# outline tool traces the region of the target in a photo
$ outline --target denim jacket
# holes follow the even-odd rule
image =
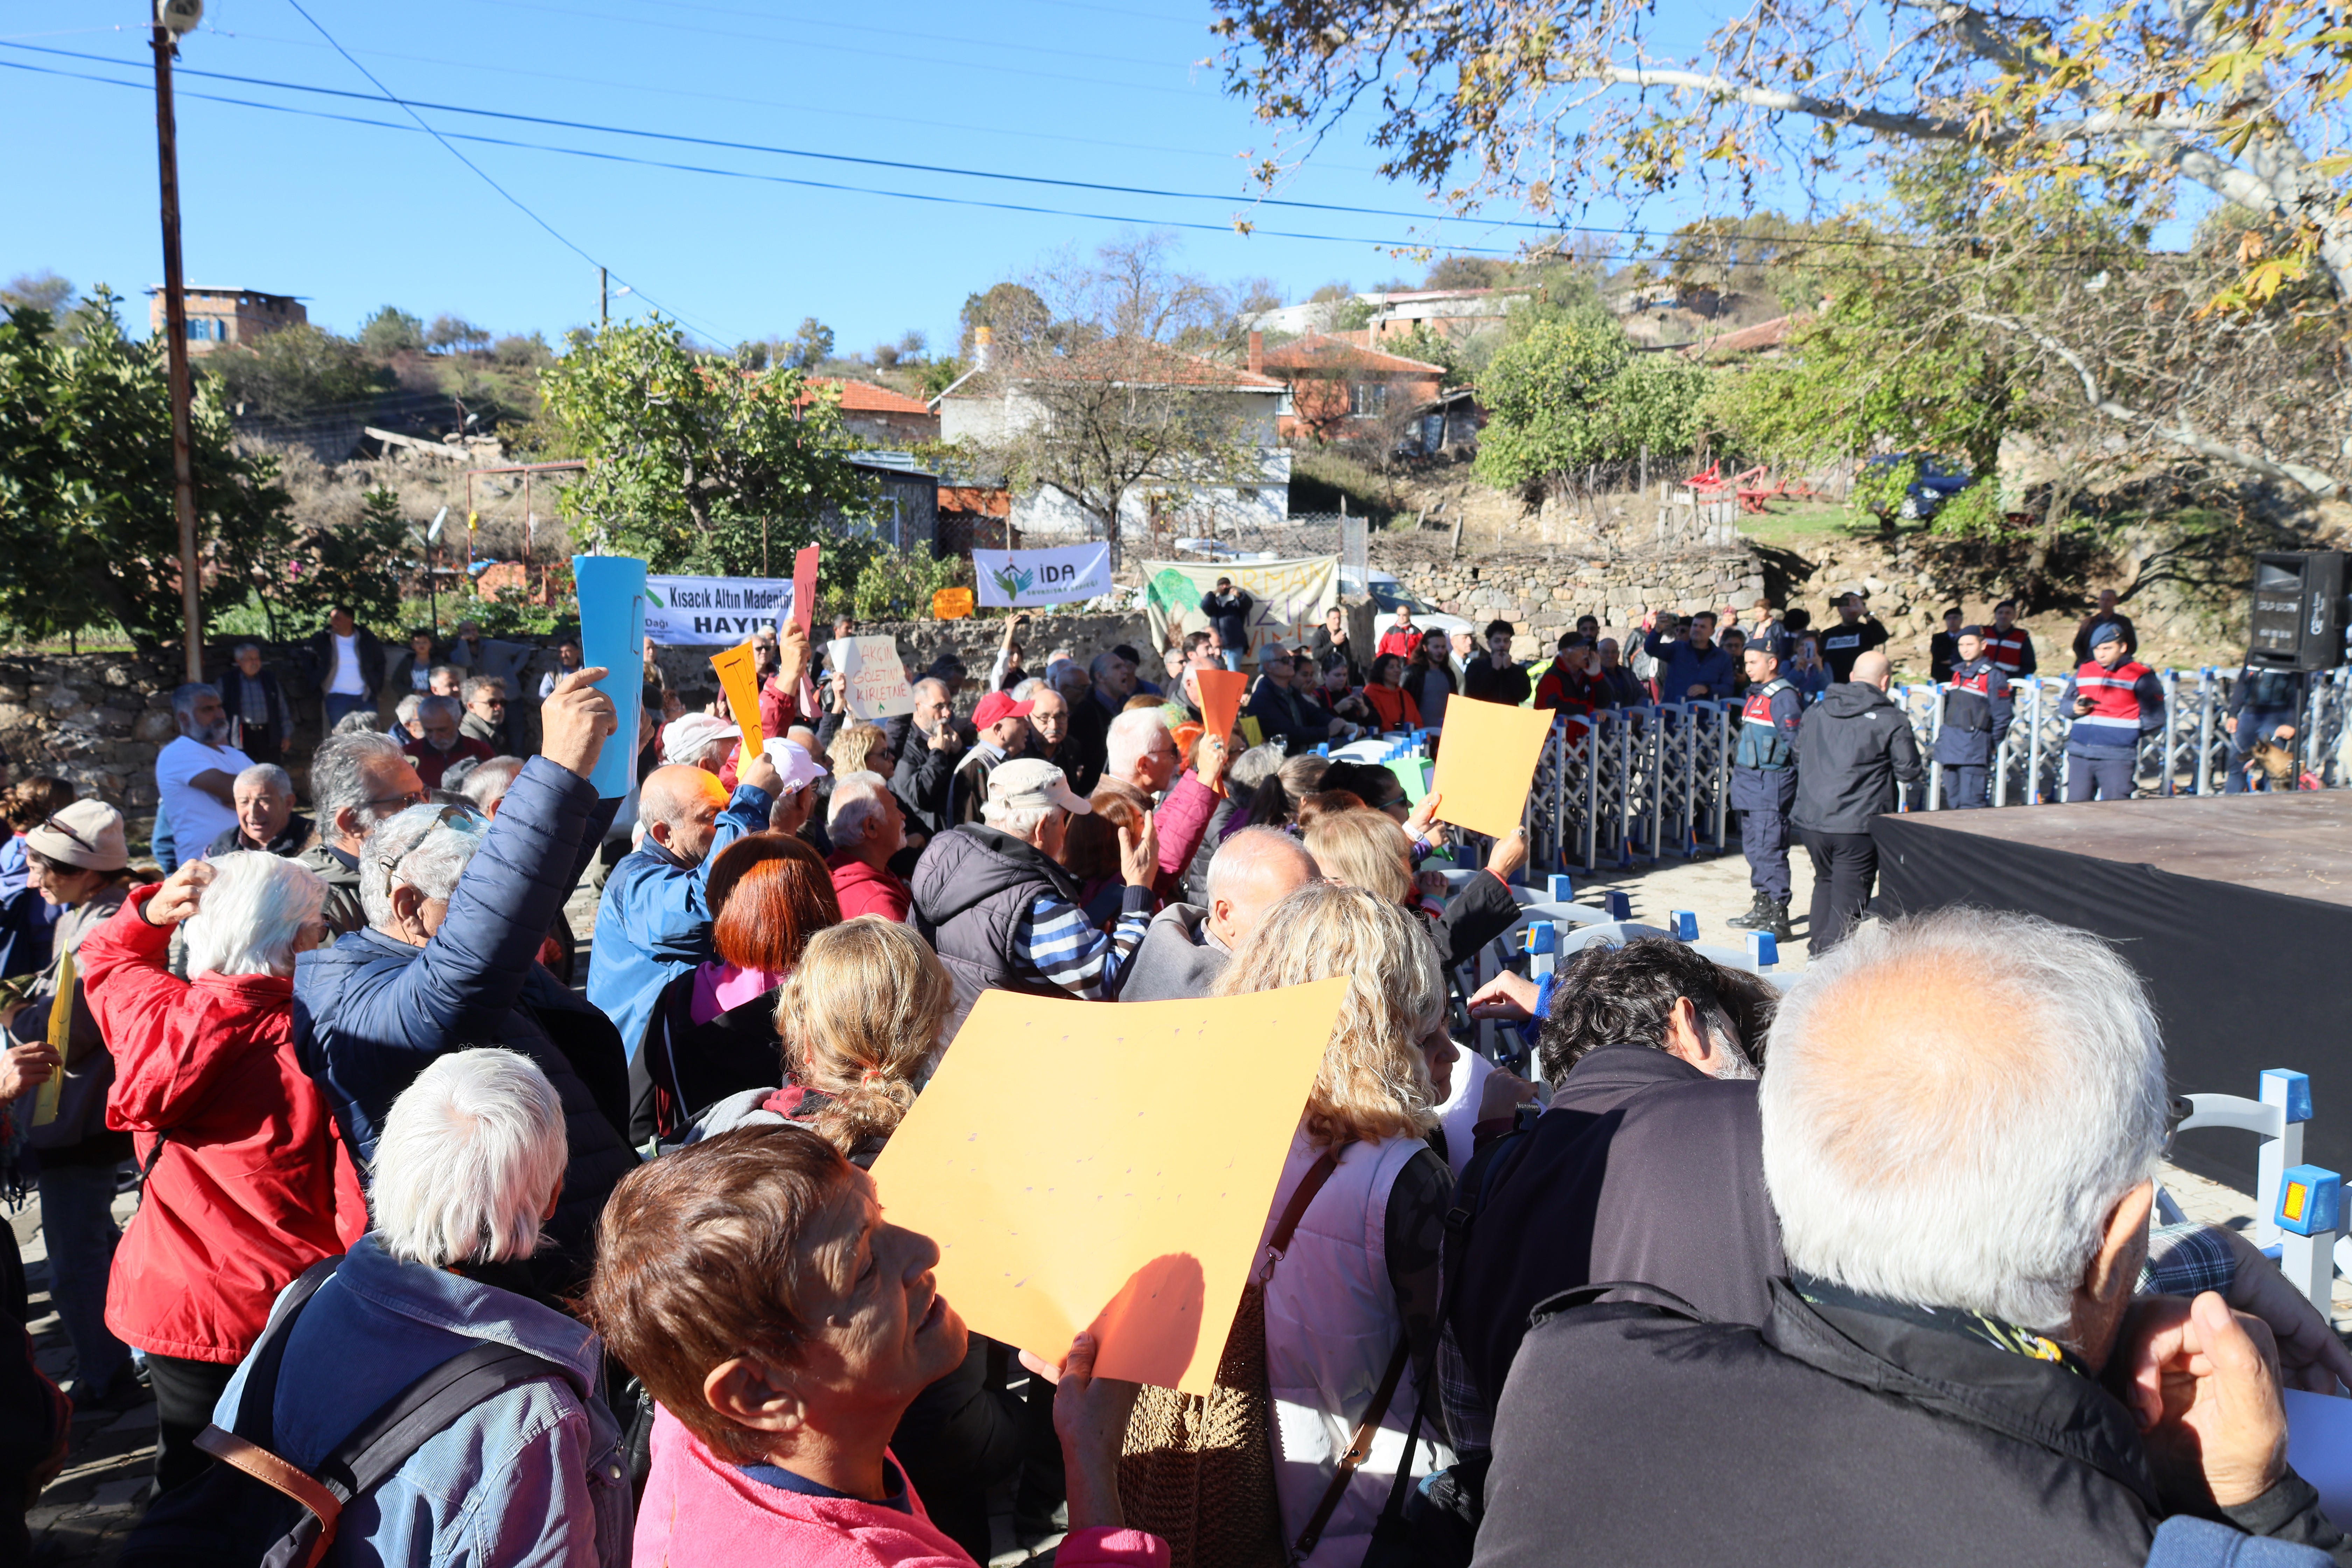
[[[626,1568],[633,1526],[631,1494],[618,1426],[602,1398],[602,1342],[582,1324],[521,1296],[425,1266],[394,1260],[373,1234],[362,1238],[296,1319],[281,1368],[274,1411],[276,1452],[306,1469],[314,1468],[353,1427],[432,1366],[483,1340],[520,1348],[555,1363],[565,1373],[508,1389],[425,1443],[393,1479],[346,1505],[329,1562],[362,1568],[382,1564],[444,1568],[505,1568],[511,1564],[572,1568]],[[215,1412],[217,1426],[233,1426],[250,1362],[234,1375]]]

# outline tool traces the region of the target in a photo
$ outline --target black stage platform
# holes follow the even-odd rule
[[[2352,1174],[2352,1022],[2340,989],[2352,975],[2352,791],[1935,812],[1881,816],[1872,823],[1880,855],[1878,912],[1908,913],[1958,903],[2031,912],[2111,937],[2148,984],[2162,1026],[2174,1091],[2255,1095],[2262,1068],[2290,1068],[2310,1075],[2315,1115],[2305,1134],[2306,1161]],[[2254,1141],[2242,1133],[2187,1133],[2174,1154],[2184,1164],[2252,1190]]]

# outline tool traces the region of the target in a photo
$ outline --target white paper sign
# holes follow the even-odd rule
[[[845,677],[845,701],[852,717],[867,721],[911,713],[913,707],[909,682],[893,638],[884,635],[830,640],[826,645],[829,662]]]
[[[1036,607],[1084,600],[1109,592],[1113,586],[1107,542],[1048,549],[1013,551],[973,549],[978,603],[986,607]]]
[[[793,585],[791,578],[730,578],[650,575],[646,578],[645,631],[658,646],[734,646],[742,643],[762,626],[779,626],[790,616]]]

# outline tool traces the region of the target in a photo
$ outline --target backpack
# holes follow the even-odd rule
[[[510,1346],[482,1342],[430,1369],[361,1423],[310,1472],[272,1453],[275,1394],[291,1322],[342,1260],[333,1257],[312,1266],[283,1293],[250,1358],[233,1432],[209,1425],[194,1441],[218,1461],[194,1480],[161,1495],[126,1541],[119,1560],[121,1568],[314,1568],[332,1545],[341,1508],[392,1477],[419,1447],[474,1407],[510,1388],[564,1372],[555,1363]]]

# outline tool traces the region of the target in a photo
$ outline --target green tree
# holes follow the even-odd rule
[[[1490,414],[1476,460],[1477,472],[1489,482],[1506,488],[1523,487],[1596,463],[1625,461],[1646,445],[1657,455],[1687,451],[1699,429],[1698,416],[1709,378],[1703,369],[1678,360],[1634,354],[1621,327],[1605,314],[1580,309],[1560,309],[1539,316],[1522,336],[1497,352],[1480,381],[1481,398]]]
[[[112,622],[147,650],[179,640],[183,631],[165,346],[160,338],[133,342],[121,330],[117,297],[101,286],[90,298],[80,341],[66,340],[45,310],[11,306],[0,320],[0,557],[17,564],[0,577],[0,617],[41,637]],[[200,385],[194,405],[192,449],[200,554],[214,571],[236,572],[239,552],[281,548],[289,536],[289,497],[276,483],[275,459],[245,456],[235,447],[216,383]],[[205,597],[217,606],[225,597],[214,586]]]
[[[835,345],[834,331],[812,316],[805,317],[793,337],[783,346],[783,362],[795,369],[813,370],[832,357]]]
[[[492,336],[488,331],[451,314],[444,313],[436,317],[425,334],[424,342],[428,349],[440,352],[478,350],[488,345]]]
[[[359,344],[371,354],[386,357],[401,352],[421,350],[426,346],[424,324],[418,317],[386,303],[362,323],[358,337]]]
[[[758,371],[692,353],[677,325],[657,318],[610,324],[584,337],[541,375],[542,416],[567,448],[591,460],[589,471],[562,492],[560,506],[577,540],[603,539],[611,548],[646,558],[656,571],[754,574],[789,561],[791,549],[823,539],[844,570],[854,573],[879,545],[859,531],[872,515],[874,486],[845,460],[852,447],[840,421],[837,394],[812,388],[803,372],[784,367]]]
[[[262,335],[251,342],[215,350],[197,362],[203,378],[218,384],[225,406],[242,414],[278,419],[298,417],[311,410],[363,402],[393,385],[390,372],[371,362],[359,344],[309,323],[298,323]]]

